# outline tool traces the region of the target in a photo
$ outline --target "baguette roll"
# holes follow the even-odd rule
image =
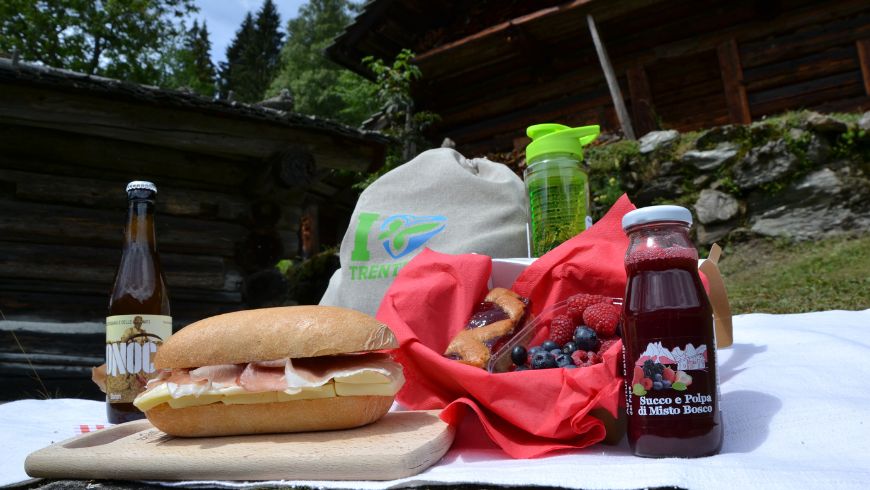
[[[154,363],[160,374],[134,402],[154,426],[171,435],[193,437],[345,429],[373,423],[387,412],[404,381],[401,367],[386,354],[373,352],[397,348],[398,342],[388,327],[368,315],[345,308],[325,306],[296,306],[241,311],[208,318],[189,325],[170,337],[156,353]]]

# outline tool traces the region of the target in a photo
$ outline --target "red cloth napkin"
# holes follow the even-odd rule
[[[589,414],[593,409],[604,409],[616,417],[622,384],[618,363],[619,348],[612,348],[606,353],[602,364],[580,369],[555,369],[495,374],[445,358],[442,354],[453,337],[463,328],[474,307],[486,294],[492,265],[490,257],[479,255],[448,255],[426,249],[402,269],[381,303],[377,318],[389,325],[400,341],[397,358],[403,365],[407,381],[397,397],[402,404],[413,409],[443,409],[441,419],[456,425],[471,410],[479,419],[488,437],[513,458],[537,457],[561,449],[584,448],[605,438],[604,423]],[[539,259],[522,273],[513,286],[515,291],[531,299],[533,313],[580,291],[622,297],[625,289],[623,258],[628,242],[621,228],[622,215],[635,208],[624,195],[600,221],[588,230],[558,247]]]

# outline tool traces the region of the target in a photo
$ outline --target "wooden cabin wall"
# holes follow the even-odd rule
[[[730,123],[741,123],[790,110],[859,111],[870,109],[870,3],[854,0],[831,2],[800,0],[780,2],[677,0],[637,8],[599,22],[599,29],[614,66],[635,127],[641,135],[652,129],[694,130]],[[434,128],[433,140],[448,136],[457,142],[459,151],[473,155],[512,150],[530,124],[553,121],[568,124],[599,124],[606,130],[619,130],[618,121],[582,16],[568,10],[549,21],[508,29],[502,36],[492,35],[472,39],[465,48],[461,43],[419,55],[424,80],[418,95],[418,106],[441,115],[441,122]]]
[[[158,188],[156,220],[158,246],[169,290],[174,327],[179,328],[201,318],[258,304],[262,298],[247,297],[249,287],[258,280],[274,281],[274,263],[279,259],[298,255],[298,230],[303,193],[264,184],[263,160],[232,160],[160,147],[51,130],[0,124],[0,221],[0,310],[4,324],[0,346],[0,375],[5,383],[0,398],[13,399],[25,396],[101,396],[90,381],[90,368],[101,363],[104,355],[104,325],[109,295],[121,253],[122,235],[126,214],[125,183],[135,179],[153,180]],[[45,388],[33,379],[37,372]]]

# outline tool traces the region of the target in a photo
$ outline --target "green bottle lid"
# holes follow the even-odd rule
[[[595,125],[572,128],[564,125],[552,123],[532,125],[527,128],[527,136],[533,140],[526,148],[526,161],[531,162],[541,155],[552,153],[569,153],[577,156],[579,160],[583,160],[583,147],[595,140],[600,133],[600,127]]]

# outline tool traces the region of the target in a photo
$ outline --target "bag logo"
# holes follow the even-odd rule
[[[388,216],[380,226],[381,233],[377,236],[377,240],[384,240],[382,244],[387,253],[394,259],[398,259],[413,252],[422,246],[431,238],[445,229],[447,218],[443,216],[416,216],[404,214]]]
[[[397,214],[386,217],[377,229],[377,239],[392,259],[407,258],[403,261],[370,264],[371,254],[368,247],[370,235],[381,216],[377,213],[361,212],[357,217],[357,227],[354,234],[354,244],[350,258],[351,262],[362,262],[367,264],[347,265],[352,280],[371,280],[395,277],[400,269],[411,259],[406,257],[420,248],[427,242],[446,228],[448,218],[439,215],[427,216],[418,216],[407,214]]]

